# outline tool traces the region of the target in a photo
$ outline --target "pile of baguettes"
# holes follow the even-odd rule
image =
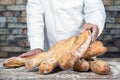
[[[40,74],[46,74],[51,72],[55,68],[58,66],[64,70],[67,69],[73,68],[74,70],[81,71],[86,71],[90,70],[98,74],[108,74],[110,71],[110,67],[108,63],[104,61],[100,60],[92,59],[92,57],[104,54],[106,52],[107,48],[102,45],[104,44],[100,41],[97,41],[91,42],[91,32],[88,30],[85,31],[79,34],[79,36],[75,36],[68,39],[57,42],[53,47],[46,52],[43,52],[39,54],[33,56],[27,57],[22,57],[24,58],[18,57],[14,57],[10,58],[3,63],[3,66],[7,68],[13,68],[23,66],[25,66],[26,69],[31,70],[39,67],[39,70]]]

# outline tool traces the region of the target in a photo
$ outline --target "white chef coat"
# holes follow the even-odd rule
[[[98,26],[100,31],[99,35],[100,35],[104,27],[105,20],[106,16],[104,7],[102,1],[103,0],[28,0],[27,7],[27,17],[28,35],[28,39],[30,43],[31,50],[37,48],[39,48],[44,49],[45,45],[44,43],[47,43],[47,47],[51,47],[58,41],[64,39],[66,39],[73,36],[78,35],[79,35],[80,32],[83,24],[86,23],[90,23],[94,24]]]

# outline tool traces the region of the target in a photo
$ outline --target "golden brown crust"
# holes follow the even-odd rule
[[[10,58],[6,60],[5,61],[3,64],[4,67],[9,68],[13,68],[23,66],[25,64],[25,60],[21,58],[17,57],[13,57],[11,58]]]
[[[107,65],[107,62],[100,60],[96,60],[94,61],[90,61],[90,69],[94,72],[98,74],[103,75],[109,74],[110,70],[110,67],[108,63]]]
[[[53,46],[53,48],[50,49],[50,50],[48,51],[48,53],[47,52],[42,52],[42,53],[35,55],[34,56],[24,57],[21,58],[21,57],[13,57],[6,60],[5,60],[5,62],[3,62],[3,66],[7,68],[21,67],[20,66],[23,66],[26,65],[26,68],[30,69],[29,68],[32,68],[38,64],[43,60],[44,57],[46,56],[47,57],[48,53],[50,54],[52,54],[52,51],[55,51],[56,48],[57,48],[57,46],[62,45],[63,42],[65,41],[59,41],[57,44]],[[45,53],[47,53],[45,54]],[[36,62],[34,63],[34,62]],[[31,63],[33,63],[31,64]],[[44,54],[43,53],[44,53]],[[47,54],[47,55],[46,54]],[[35,59],[35,60],[34,60]],[[32,62],[33,61],[33,62]],[[36,63],[36,64],[35,64]],[[35,65],[34,65],[35,64]]]
[[[73,37],[71,38],[66,40],[64,44],[60,47],[59,46],[59,50],[58,48],[54,53],[55,54],[50,55],[52,56],[50,57],[46,60],[45,60],[42,62],[41,63],[39,67],[39,70],[40,74],[45,74],[51,72],[57,65],[58,67],[58,60],[62,57],[60,56],[64,55],[64,52],[70,49],[70,48],[74,43],[77,39],[77,37]]]
[[[43,58],[48,54],[44,52],[43,52],[39,54],[35,56],[35,57],[28,61],[26,61],[25,66],[26,69],[31,70],[37,67],[40,63],[41,62],[45,59]]]
[[[60,48],[58,47],[61,47],[65,41],[63,40],[58,42],[51,48],[49,48],[51,49],[46,52],[41,53],[37,55],[32,59],[31,60],[26,62],[25,65],[26,69],[31,70],[40,65],[40,63],[44,60],[50,59],[49,58],[50,56],[55,53],[56,50]]]
[[[83,59],[78,59],[75,64],[73,68],[78,71],[88,71],[90,67],[89,62],[82,58]]]
[[[87,30],[85,31],[79,35],[78,39],[77,40],[74,44],[70,49],[71,50],[67,51],[66,52],[59,61],[59,64],[62,69],[74,68],[73,67],[78,58],[82,57],[83,53],[84,54],[88,47],[91,41],[91,34],[89,30]]]
[[[17,57],[12,57],[8,59],[3,62],[3,66],[7,68],[12,68],[24,66],[26,61],[30,60],[35,56],[32,56],[28,57],[23,57],[25,58]]]
[[[104,44],[100,41],[94,41],[93,44],[92,42],[83,56],[83,58],[88,59],[86,58],[90,58],[96,56],[103,55],[107,50],[107,48],[102,45]]]
[[[110,72],[110,68],[108,64],[104,61],[100,60],[94,60],[90,57],[92,57],[104,54],[106,52],[107,48],[102,45],[104,44],[100,41],[95,41],[90,44],[91,40],[91,32],[88,30],[86,30],[77,37],[76,36],[62,41],[57,42],[49,51],[45,52],[43,52],[34,56],[26,57],[23,58],[19,57],[14,57],[10,58],[3,63],[3,65],[7,68],[11,68],[23,66],[25,65],[26,69],[30,70],[35,68],[35,67],[39,66],[39,70],[40,74],[45,74],[51,72],[56,66],[61,65],[59,66],[63,69],[66,69],[73,68],[78,71],[88,71],[89,67],[93,72],[100,74],[108,74]]]

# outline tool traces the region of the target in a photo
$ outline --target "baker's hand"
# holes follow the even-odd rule
[[[92,34],[92,41],[94,41],[98,35],[99,34],[99,30],[98,26],[90,23],[87,23],[83,25],[83,28],[81,32],[85,31],[86,30],[91,30]]]
[[[36,49],[34,49],[28,52],[22,54],[18,57],[27,57],[32,56],[38,54],[42,52],[42,49],[38,48]]]

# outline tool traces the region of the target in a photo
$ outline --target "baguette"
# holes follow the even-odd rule
[[[53,47],[46,52],[43,52],[39,54],[33,56],[27,57],[13,57],[6,60],[3,64],[4,67],[9,68],[13,68],[17,67],[24,66],[29,70],[33,69],[39,66],[39,70],[40,74],[46,74],[52,72],[55,67],[59,65],[62,69],[66,69],[73,68],[74,70],[81,71],[88,71],[90,69],[94,72],[98,74],[104,75],[105,74],[109,74],[110,70],[110,68],[108,64],[104,61],[100,60],[94,60],[90,57],[92,57],[104,54],[107,50],[107,48],[102,45],[104,44],[100,41],[95,41],[91,43],[91,32],[88,30],[87,30],[83,32],[78,36],[75,36],[68,39],[57,42]]]
[[[84,59],[86,59],[96,56],[103,55],[107,50],[107,48],[102,45],[104,44],[100,41],[94,41],[93,44],[92,42],[83,56]]]
[[[98,74],[103,75],[109,74],[110,70],[110,67],[108,63],[107,65],[107,62],[100,60],[96,60],[94,61],[90,61],[90,67],[91,71],[92,71]]]
[[[12,57],[8,59],[3,62],[3,66],[6,68],[13,68],[20,67],[25,65],[25,62],[30,60],[34,57],[36,56],[31,56],[29,57],[23,57],[25,58],[17,57]]]
[[[46,52],[44,52],[41,54],[36,55],[34,58],[29,61],[28,60],[25,64],[26,69],[31,70],[35,68],[40,65],[40,63],[44,60],[50,59],[49,58],[50,56],[55,53],[57,49],[58,49],[62,46],[65,41],[66,40],[62,40],[62,41],[57,42],[53,47]]]
[[[79,59],[76,61],[74,66],[73,69],[79,71],[88,71],[90,67],[89,62],[82,58],[83,59]]]
[[[49,54],[49,55],[52,54],[52,50],[53,51],[58,47],[56,46],[63,45],[61,44],[65,41],[59,41],[54,47],[53,45],[53,49],[52,47],[48,52],[43,52],[39,54],[33,56],[25,57],[12,57],[8,59],[3,62],[3,66],[7,68],[13,68],[20,67],[25,65],[27,69],[31,69],[37,66],[38,64],[39,66],[39,63],[43,60],[45,56]]]
[[[60,59],[59,62],[59,64],[62,69],[66,69],[73,68],[74,65],[77,60],[82,57],[85,52],[87,49],[91,41],[91,32],[89,30],[85,30],[87,31],[82,32],[79,36],[77,40],[71,48],[67,51],[66,52]]]
[[[52,57],[50,57],[46,60],[45,60],[42,62],[41,63],[39,67],[39,70],[40,74],[45,74],[50,73],[57,65],[58,67],[58,61],[61,57],[61,56],[65,54],[63,53],[71,48],[71,45],[72,47],[74,43],[77,39],[77,37],[73,37],[71,38],[66,40],[64,44],[58,49],[57,49],[55,53],[50,56]]]

